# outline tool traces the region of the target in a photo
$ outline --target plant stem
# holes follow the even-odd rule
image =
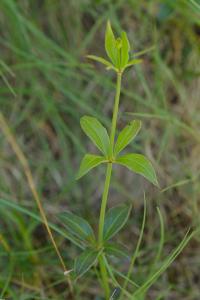
[[[107,203],[109,189],[111,177],[112,169],[112,163],[109,162],[107,166],[106,177],[105,181],[103,194],[102,199],[100,214],[99,223],[99,234],[98,238],[99,246],[102,246],[103,238],[103,230],[104,224],[105,214]],[[119,72],[118,71],[117,76],[116,92],[115,99],[112,121],[110,137],[111,148],[112,150],[112,154],[113,156],[113,152],[114,144],[116,127],[118,111],[120,95],[121,87],[121,73]]]
[[[104,254],[101,254],[98,259],[99,263],[100,271],[101,274],[102,284],[104,291],[105,295],[105,299],[108,300],[110,299],[110,291],[108,279],[108,275],[106,267],[104,262],[103,255]]]
[[[112,172],[112,162],[109,162],[107,165],[106,175],[103,194],[102,199],[100,213],[99,222],[98,243],[100,249],[103,245],[103,232],[105,219],[105,215],[107,203],[110,184]],[[116,128],[118,112],[119,103],[121,87],[121,72],[118,72],[117,75],[116,91],[114,107],[113,112],[112,122],[110,136],[110,141],[111,145],[112,155],[113,156],[114,145]],[[100,255],[99,258],[99,262],[102,281],[102,283],[105,293],[106,300],[109,300],[110,294],[110,290],[108,282],[108,276],[106,267],[102,255]]]
[[[107,202],[109,189],[111,177],[112,171],[112,163],[108,163],[107,166],[106,177],[105,181],[104,188],[101,205],[101,208],[99,222],[99,234],[98,239],[99,245],[101,248],[103,241],[103,230],[104,226],[105,214]]]
[[[119,72],[117,74],[117,80],[116,91],[114,107],[112,121],[110,137],[110,140],[112,152],[113,152],[115,137],[116,128],[117,120],[118,113],[119,103],[121,88],[121,80],[122,74],[123,73]]]
[[[102,199],[100,215],[99,222],[99,232],[98,241],[99,247],[100,249],[103,245],[103,235],[104,223],[106,207],[108,196],[109,189],[112,171],[112,163],[108,163],[107,168],[103,194]],[[110,290],[108,280],[108,276],[106,268],[104,262],[102,254],[99,257],[98,261],[99,261],[100,270],[102,281],[102,285],[104,289],[105,295],[106,300],[109,300],[110,296]]]

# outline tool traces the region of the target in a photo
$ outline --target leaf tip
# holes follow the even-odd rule
[[[110,19],[107,20],[106,28],[110,30],[111,29],[112,30]]]
[[[155,181],[155,186],[159,189],[161,189],[160,185],[157,179],[157,177]]]
[[[79,173],[75,176],[75,180],[78,181],[81,177],[79,174]]]
[[[157,178],[156,173],[155,173],[154,177],[152,181],[152,182],[156,187],[160,189],[160,186]],[[154,170],[154,172],[155,172],[155,171]]]

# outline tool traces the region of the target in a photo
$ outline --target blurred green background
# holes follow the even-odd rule
[[[97,223],[103,182],[104,168],[98,168],[79,181],[74,180],[81,159],[86,150],[94,150],[91,144],[80,129],[79,120],[82,115],[89,114],[96,116],[108,127],[110,123],[114,94],[115,75],[100,65],[89,61],[85,57],[88,53],[105,57],[104,44],[104,35],[106,20],[110,19],[116,32],[120,32],[121,28],[126,29],[132,48],[132,53],[144,50],[148,50],[143,56],[143,63],[127,70],[124,74],[118,128],[121,129],[127,121],[137,118],[141,119],[143,124],[141,132],[131,147],[137,152],[142,152],[150,158],[157,172],[161,189],[154,188],[141,178],[121,168],[115,168],[109,200],[109,206],[126,201],[133,204],[133,211],[127,226],[118,236],[118,240],[128,246],[130,253],[134,249],[139,233],[143,212],[143,195],[145,190],[148,205],[147,220],[142,247],[133,277],[139,283],[145,279],[159,243],[159,219],[155,207],[160,206],[165,222],[165,244],[161,260],[177,245],[189,228],[197,228],[200,224],[200,78],[200,1],[185,0],[117,0],[113,1],[99,0],[0,0],[0,108],[17,142],[28,160],[37,189],[50,222],[60,227],[57,217],[58,213],[68,209],[88,219],[95,229]],[[38,218],[39,214],[21,165],[5,137],[0,130],[0,298],[11,299],[68,299],[65,282],[59,262],[43,226]],[[169,269],[149,290],[146,299],[193,300],[200,300],[200,242],[197,235]],[[92,275],[83,278],[76,285],[76,299],[96,299],[102,293],[99,286]],[[80,251],[58,233],[54,233],[55,239],[68,266],[72,265],[73,259]],[[127,270],[126,262],[115,261],[118,270]]]

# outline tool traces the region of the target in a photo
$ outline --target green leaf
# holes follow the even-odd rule
[[[104,246],[105,252],[106,254],[110,256],[118,257],[119,258],[123,257],[125,258],[129,258],[129,254],[126,248],[122,245],[121,244],[108,242],[107,244],[106,242],[105,248]]]
[[[39,214],[33,212],[33,210],[27,209],[24,207],[18,204],[13,200],[15,199],[3,200],[5,199],[0,198],[0,211],[3,211],[4,208],[8,210],[12,210],[16,211],[20,213],[28,216],[34,220],[42,224],[43,222],[42,217],[38,215]],[[51,229],[56,232],[61,236],[75,244],[78,247],[82,248],[82,244],[81,246],[79,241],[78,243],[77,240],[70,234],[53,223],[49,222],[48,223],[48,224]]]
[[[117,64],[117,54],[118,52],[116,46],[116,40],[111,27],[110,21],[107,22],[105,37],[105,48],[108,56],[111,60],[115,67]]]
[[[65,228],[74,236],[75,236],[80,240],[89,242],[93,243],[95,240],[95,238],[93,230],[90,225],[86,220],[81,217],[77,216],[74,214],[68,211],[64,212],[59,216],[63,223],[62,223]]]
[[[124,205],[120,205],[110,209],[107,213],[105,219],[104,228],[103,232],[104,240],[108,240],[116,234],[125,224],[128,219],[131,209],[132,208]]]
[[[103,64],[108,68],[105,69],[115,69],[115,68],[110,62],[105,59],[104,58],[93,55],[87,55],[87,57],[95,61],[99,62]]]
[[[133,65],[139,64],[144,60],[140,59],[133,59],[131,60],[127,63],[126,67],[129,67]]]
[[[81,126],[86,135],[88,136],[97,147],[105,156],[109,156],[111,150],[109,137],[106,129],[96,118],[88,116],[83,116],[80,121]]]
[[[133,120],[135,121],[130,122],[130,124],[125,127],[119,134],[115,145],[114,148],[114,155],[117,156],[131,141],[135,138],[141,127],[141,121],[137,120]]]
[[[143,176],[152,183],[157,186],[158,186],[158,183],[155,171],[150,161],[144,156],[140,154],[134,154],[136,153],[132,154],[129,154],[121,156],[116,159],[116,163],[120,164],[127,167],[129,169],[134,172]]]
[[[116,66],[118,70],[121,70],[121,57],[122,45],[122,41],[121,37],[119,37],[116,39],[116,43],[115,46],[117,50],[117,61]]]
[[[77,278],[77,279],[84,275],[96,262],[98,257],[99,252],[97,250],[87,248],[80,256],[76,258],[74,265],[74,271]]]
[[[99,165],[102,163],[103,163],[107,162],[106,158],[102,156],[99,156],[91,154],[86,154],[83,158],[81,162],[81,163],[76,179],[77,180],[79,179],[90,171],[90,170]]]
[[[130,47],[126,32],[122,31],[121,38],[122,42],[121,53],[121,68],[123,69],[127,64],[129,59],[129,55]]]

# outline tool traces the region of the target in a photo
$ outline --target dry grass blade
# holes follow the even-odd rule
[[[15,138],[11,132],[9,127],[2,113],[0,111],[0,123],[1,127],[0,127],[7,140],[11,146],[22,166],[25,174],[27,178],[28,183],[32,193],[37,205],[43,221],[47,231],[50,239],[59,259],[61,264],[63,268],[64,274],[68,271],[65,264],[61,254],[58,248],[54,238],[51,230],[48,224],[48,221],[42,205],[41,200],[36,189],[31,171],[27,160],[25,156],[16,141]],[[69,286],[70,292],[72,295],[73,289],[72,283],[71,281],[69,275],[67,278],[67,282]]]

